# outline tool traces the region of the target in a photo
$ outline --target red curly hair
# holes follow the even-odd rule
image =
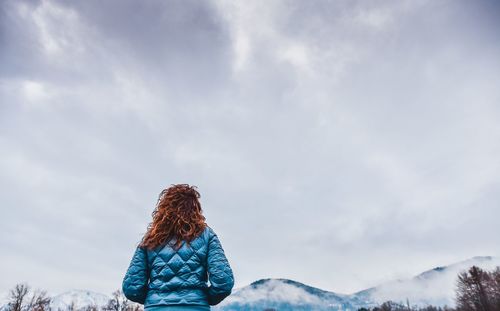
[[[174,246],[177,250],[185,240],[188,243],[201,234],[206,227],[205,217],[202,214],[201,204],[198,199],[200,196],[196,186],[191,186],[187,184],[172,184],[170,187],[165,189],[160,193],[156,207],[152,214],[153,220],[149,225],[140,245],[148,249],[152,249],[156,247],[172,240],[176,241]]]

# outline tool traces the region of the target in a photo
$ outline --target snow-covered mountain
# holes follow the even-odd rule
[[[392,281],[348,295],[331,292],[312,287],[296,281],[285,279],[262,279],[254,282],[247,286],[237,289],[220,304],[211,309],[222,311],[245,310],[249,311],[276,310],[284,311],[291,310],[331,310],[354,311],[362,307],[372,307],[388,300],[403,303],[408,299],[411,305],[424,306],[431,304],[437,306],[454,306],[455,290],[458,273],[466,270],[474,265],[490,271],[500,265],[500,257],[483,256],[473,258],[447,266],[439,267],[426,271],[410,279]],[[67,309],[74,302],[74,309],[77,310],[94,305],[100,309],[107,304],[111,296],[87,290],[71,290],[52,297],[51,307],[54,311]],[[6,306],[8,292],[1,297],[0,306],[0,311]]]
[[[276,310],[357,310],[358,305],[358,301],[346,295],[326,291],[306,285],[302,283],[286,279],[262,279],[251,283],[251,284],[236,291],[228,297],[219,305],[212,309],[217,310],[247,310],[249,311]]]
[[[110,296],[101,293],[85,290],[81,290],[76,289],[67,291],[52,297],[51,303],[50,305],[52,310],[56,311],[59,310],[68,310],[69,306],[74,302],[74,310],[78,310],[86,307],[95,305],[100,309],[106,305],[111,298]]]
[[[392,281],[349,295],[325,291],[295,281],[284,279],[263,279],[236,290],[218,306],[214,310],[226,311],[231,310],[324,310],[356,310],[362,307],[369,308],[389,300],[406,304],[407,298],[412,306],[425,306],[431,304],[437,306],[454,306],[455,288],[458,273],[465,270],[474,265],[489,271],[500,265],[500,257],[484,256],[486,257],[476,257],[444,267],[438,267],[424,272],[410,279]]]
[[[363,301],[373,303],[380,303],[389,300],[406,303],[407,298],[411,305],[425,306],[430,304],[438,306],[454,306],[455,291],[457,278],[458,273],[465,270],[474,265],[486,270],[493,270],[496,266],[500,266],[500,257],[482,256],[479,256],[447,266],[435,268],[424,272],[410,279],[404,280],[397,280],[386,283],[356,293],[351,296]]]
[[[7,305],[9,300],[9,292],[7,291],[3,292],[0,292],[0,311],[6,310]]]

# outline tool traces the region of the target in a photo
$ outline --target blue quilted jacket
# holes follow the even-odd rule
[[[183,241],[181,247],[177,251],[172,248],[175,240],[151,250],[138,246],[135,251],[122,283],[122,289],[125,296],[130,300],[144,305],[145,308],[150,307],[180,304],[201,305],[216,305],[231,293],[234,283],[233,273],[217,235],[208,225],[202,233],[189,243]]]

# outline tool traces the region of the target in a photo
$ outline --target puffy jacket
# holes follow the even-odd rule
[[[125,296],[130,300],[144,305],[145,308],[149,307],[179,304],[206,305],[216,305],[231,293],[234,283],[233,273],[217,235],[208,225],[201,234],[189,243],[183,242],[177,251],[173,249],[174,240],[170,242],[151,250],[138,246],[136,249],[122,283],[122,289]],[[210,285],[206,284],[210,280]]]

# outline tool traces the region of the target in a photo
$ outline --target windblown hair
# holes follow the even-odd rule
[[[172,184],[170,188],[165,189],[160,193],[156,207],[152,214],[153,220],[149,225],[147,230],[139,246],[151,249],[168,242],[172,240],[176,241],[174,246],[177,250],[185,240],[188,243],[201,234],[206,227],[205,217],[202,214],[201,204],[198,199],[200,195],[195,186],[190,186],[187,184]]]

